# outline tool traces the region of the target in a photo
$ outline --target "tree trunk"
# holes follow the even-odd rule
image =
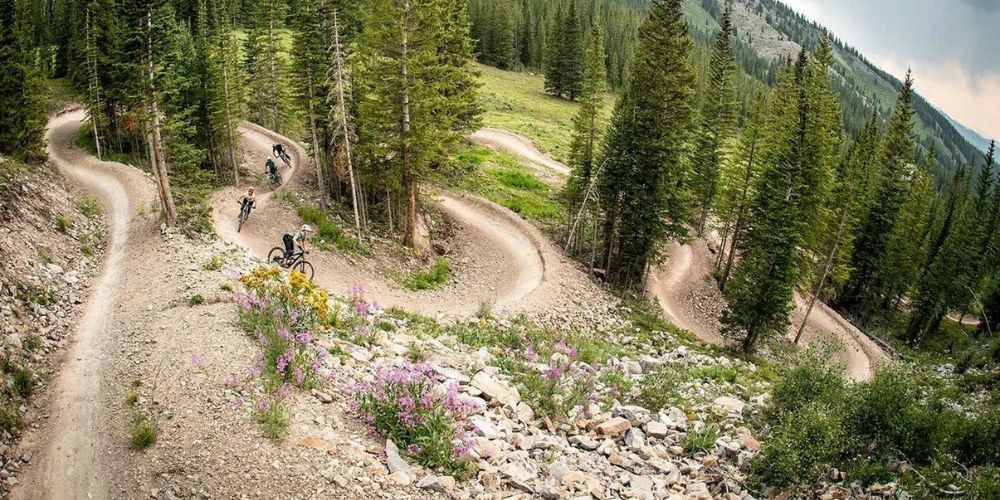
[[[324,204],[329,204],[329,192],[328,185],[326,181],[320,156],[320,149],[318,139],[317,127],[314,110],[314,97],[312,68],[311,65],[307,72],[308,88],[308,114],[309,118],[313,152],[313,159],[316,169],[318,186],[321,192],[322,200]]]
[[[846,224],[848,213],[846,207],[842,212],[839,224],[838,231],[831,249],[826,258],[821,278],[814,290],[802,322],[797,331],[794,341],[795,344],[798,344],[813,308],[823,287],[824,287],[834,261]]]
[[[406,221],[403,240],[404,245],[413,248],[418,244],[417,182],[413,170],[410,140],[410,109],[408,71],[408,45],[410,0],[405,0],[402,29],[400,75],[402,82],[401,111],[401,141],[403,169],[402,179],[405,191],[406,201]]]
[[[274,16],[269,16],[268,49],[269,68],[271,83],[271,101],[274,115],[273,130],[278,133],[282,133],[281,125],[279,116],[278,81],[276,65],[276,59],[277,45],[275,42]]]
[[[351,191],[356,233],[360,239],[362,235],[362,228],[359,204],[359,192],[360,188],[355,178],[351,147],[351,130],[349,126],[346,106],[344,65],[339,36],[339,24],[336,9],[333,13],[333,33],[334,39],[333,43],[335,63],[337,99],[337,107],[341,120],[340,125],[344,142],[344,148]]]
[[[240,166],[236,159],[235,153],[234,134],[232,128],[231,103],[229,84],[229,75],[228,68],[229,64],[228,55],[228,45],[220,45],[220,50],[223,55],[222,69],[223,79],[223,87],[225,103],[225,113],[228,155],[233,171],[234,179],[234,185],[240,185],[240,179],[239,170]],[[228,34],[223,34],[222,36],[228,36]]]
[[[155,79],[153,55],[153,45],[151,27],[151,7],[147,12],[146,20],[147,34],[147,58],[150,95],[148,97],[148,105],[151,123],[150,146],[153,152],[151,155],[155,160],[153,167],[159,185],[161,198],[166,214],[168,227],[175,223],[176,212],[170,188],[165,159],[165,152],[162,138],[155,84]]]

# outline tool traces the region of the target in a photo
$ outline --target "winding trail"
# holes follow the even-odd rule
[[[107,472],[102,467],[109,407],[105,399],[107,392],[103,378],[111,354],[107,349],[108,335],[127,269],[131,250],[130,239],[136,229],[134,223],[145,206],[149,206],[155,195],[152,180],[137,169],[117,163],[100,161],[73,146],[85,114],[81,110],[52,117],[47,126],[48,151],[51,160],[65,176],[99,198],[109,218],[110,234],[102,272],[93,285],[72,337],[73,341],[49,395],[51,419],[46,423],[48,434],[33,433],[26,438],[25,446],[39,450],[35,460],[20,478],[20,486],[11,493],[13,498],[109,498]]]
[[[335,252],[311,251],[309,257],[316,271],[314,281],[329,289],[341,292],[359,283],[384,306],[398,306],[432,316],[466,316],[475,314],[485,303],[500,311],[521,311],[535,308],[534,302],[524,299],[538,294],[546,280],[565,281],[561,268],[548,269],[544,255],[550,251],[541,239],[537,238],[522,226],[517,215],[482,200],[441,191],[433,195],[440,209],[458,225],[454,258],[460,262],[454,280],[440,290],[412,292],[401,288],[364,260]],[[235,231],[239,208],[238,199],[244,190],[233,188],[218,192],[212,199],[214,228],[221,238],[249,249],[256,257],[265,258],[272,247],[280,246],[281,235],[301,223],[296,213],[284,203],[273,203],[273,196],[290,187],[303,186],[314,173],[307,155],[300,145],[284,136],[250,123],[244,123],[240,128],[248,165],[259,165],[252,170],[262,172],[263,158],[270,154],[272,143],[279,141],[290,146],[294,169],[280,166],[285,183],[275,192],[258,196],[258,206],[240,232]]]
[[[498,148],[527,160],[540,166],[545,167],[563,175],[570,175],[571,171],[569,167],[538,150],[530,139],[505,130],[493,128],[483,128],[467,137],[473,141],[488,146]]]
[[[719,345],[723,343],[718,307],[722,298],[711,276],[714,266],[706,240],[700,240],[685,246],[672,241],[668,245],[666,262],[651,271],[646,291],[659,302],[667,319],[709,343]],[[847,375],[854,380],[866,380],[871,378],[876,365],[887,358],[884,352],[869,338],[827,306],[818,302],[810,315],[803,337],[805,345],[834,343],[835,359],[846,367]],[[517,155],[532,163],[548,168],[562,175],[567,175],[571,172],[567,166],[538,151],[531,141],[514,133],[494,128],[484,128],[469,136],[472,141]],[[794,338],[795,330],[804,315],[806,301],[796,293],[796,304],[789,336]],[[715,305],[706,307],[705,302],[712,302],[713,294]]]

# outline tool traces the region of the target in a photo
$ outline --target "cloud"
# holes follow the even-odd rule
[[[997,28],[1000,24],[1000,0],[962,0],[958,2],[938,0],[841,0],[782,0],[793,9],[827,27],[844,42],[855,47],[875,64],[901,78],[908,66],[913,68],[919,92],[933,104],[964,124],[995,137],[1000,137],[1000,118],[997,111],[1000,107],[1000,40]]]

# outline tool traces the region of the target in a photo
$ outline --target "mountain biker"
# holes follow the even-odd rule
[[[292,231],[284,234],[282,238],[285,250],[285,265],[286,267],[291,264],[291,257],[295,251],[296,243],[302,253],[306,253],[305,244],[308,234],[313,230],[308,224],[304,224],[296,231]]]
[[[291,167],[286,150],[283,144],[277,143],[272,145],[272,152],[274,156],[285,159],[286,162],[289,162],[289,169]]]
[[[277,174],[277,166],[271,156],[269,156],[266,161],[265,166],[266,170],[266,174],[271,177],[275,177]]]
[[[249,186],[247,192],[242,195],[239,200],[241,207],[241,213],[243,210],[247,210],[248,214],[250,209],[256,208],[255,187]]]

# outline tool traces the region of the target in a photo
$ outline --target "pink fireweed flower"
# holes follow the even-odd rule
[[[291,339],[292,337],[291,332],[286,328],[282,327],[277,330],[278,336],[287,341]]]
[[[412,455],[416,455],[417,454],[421,451],[421,447],[419,445],[415,444],[411,444],[407,446],[407,452]]]
[[[261,398],[258,404],[258,409],[261,411],[268,411],[270,407],[270,402],[265,398]]]
[[[234,397],[233,396],[232,402],[234,406],[238,408],[242,407],[245,403],[245,401],[243,397],[238,395]]]
[[[298,310],[294,308],[292,308],[290,312],[288,318],[290,327],[296,325],[298,318]]]
[[[301,385],[305,382],[305,374],[301,367],[296,366],[293,371],[294,371],[294,375],[296,382],[296,384]]]
[[[539,357],[537,353],[533,348],[529,346],[525,351],[524,356],[527,361],[531,363],[534,363],[538,362]]]
[[[280,399],[286,399],[290,394],[292,390],[292,385],[286,382],[275,392],[276,396]]]
[[[295,339],[297,343],[303,344],[307,344],[311,342],[312,338],[312,333],[308,331],[304,331],[296,334]]]
[[[203,361],[201,357],[196,354],[192,354],[191,357],[191,362],[192,366],[197,367],[201,366],[202,362]]]

